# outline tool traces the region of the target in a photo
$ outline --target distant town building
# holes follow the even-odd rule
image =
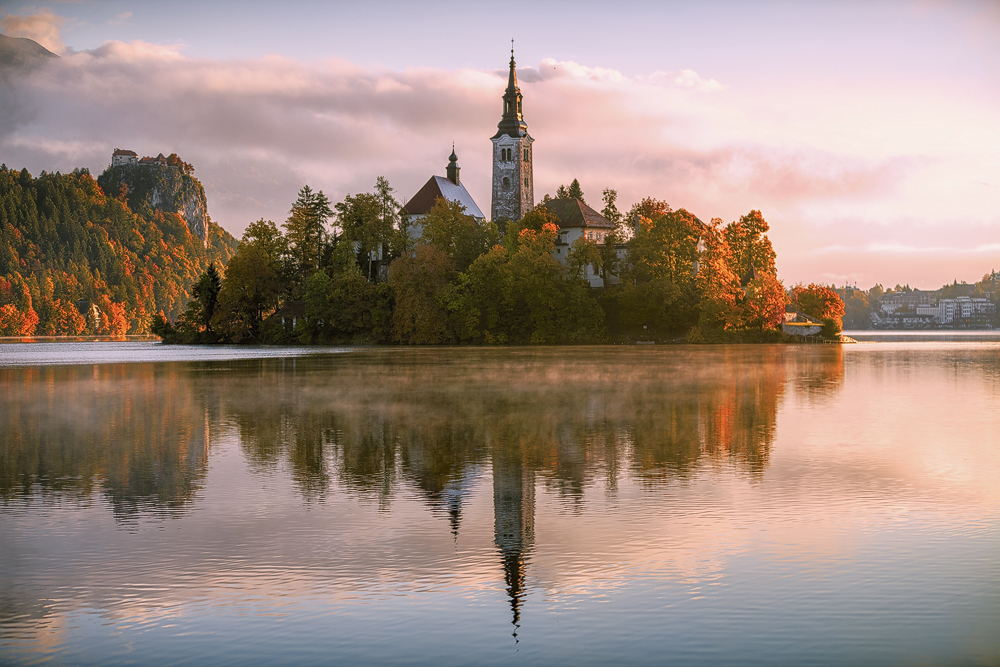
[[[883,313],[892,314],[901,309],[907,309],[913,311],[919,306],[928,306],[933,305],[936,301],[937,295],[933,292],[921,290],[914,290],[910,292],[890,292],[883,295],[880,299],[879,304],[879,308]]]
[[[940,324],[954,324],[966,327],[981,326],[991,323],[996,317],[996,305],[988,299],[981,297],[974,297],[962,296],[951,299],[942,299],[938,300],[937,319]]]

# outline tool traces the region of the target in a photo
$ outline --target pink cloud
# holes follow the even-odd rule
[[[789,282],[818,280],[820,275],[851,275],[893,284],[876,252],[822,252],[836,243],[852,248],[863,246],[877,227],[885,242],[929,249],[906,269],[936,281],[935,262],[951,255],[939,248],[988,247],[987,241],[974,234],[945,244],[930,241],[935,229],[987,229],[993,235],[1000,226],[992,183],[1000,183],[990,107],[974,97],[924,100],[918,121],[893,112],[912,91],[866,91],[863,104],[856,91],[827,90],[823,105],[816,102],[816,89],[775,95],[764,91],[745,91],[686,69],[631,78],[615,70],[547,59],[519,69],[526,119],[535,143],[537,197],[579,177],[590,203],[598,205],[602,188],[616,188],[625,207],[647,195],[662,198],[703,218],[732,220],[752,209],[761,209],[771,224],[782,276]],[[53,171],[85,166],[100,173],[116,146],[147,154],[177,152],[195,165],[209,195],[210,215],[236,234],[259,216],[282,221],[298,188],[306,182],[335,199],[370,188],[379,174],[388,177],[401,199],[412,195],[431,174],[442,174],[454,140],[467,186],[483,210],[489,210],[491,137],[499,118],[507,71],[443,70],[416,67],[396,71],[332,59],[309,66],[283,57],[221,61],[186,57],[182,45],[110,42],[93,51],[71,54],[22,80],[1,84],[6,112],[0,120],[0,152],[8,165]],[[945,128],[957,122],[975,141],[949,142]],[[984,263],[969,280],[990,269],[994,250],[971,255]]]
[[[43,9],[36,14],[26,15],[8,14],[0,19],[0,31],[11,37],[29,38],[37,42],[50,51],[57,54],[66,53],[66,48],[61,36],[61,29],[65,22],[65,18],[57,16],[47,9]]]

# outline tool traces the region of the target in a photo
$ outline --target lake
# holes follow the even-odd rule
[[[0,344],[0,663],[77,665],[174,664],[524,664],[883,665],[1000,663],[1000,341],[931,339],[838,346],[671,346],[516,348],[186,348],[142,342]]]

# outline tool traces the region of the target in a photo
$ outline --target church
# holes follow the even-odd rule
[[[523,113],[523,97],[517,82],[516,65],[512,48],[507,86],[502,98],[503,110],[496,132],[492,137],[492,184],[490,220],[496,222],[520,220],[535,207],[533,183],[533,139],[528,132]],[[582,201],[553,199],[542,204],[559,219],[560,230],[554,257],[565,264],[571,243],[581,236],[602,245],[615,225]],[[428,212],[439,197],[458,202],[465,206],[466,212],[480,220],[484,219],[482,212],[460,180],[456,154],[453,146],[445,176],[432,176],[418,192],[405,204],[404,209],[413,224],[413,236],[418,239],[422,233],[420,221]],[[587,278],[593,287],[603,286],[603,280],[589,268]]]

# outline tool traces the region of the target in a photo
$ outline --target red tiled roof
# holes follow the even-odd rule
[[[541,204],[559,219],[559,228],[594,228],[615,229],[615,224],[610,221],[598,212],[583,202],[576,199],[552,199]]]

